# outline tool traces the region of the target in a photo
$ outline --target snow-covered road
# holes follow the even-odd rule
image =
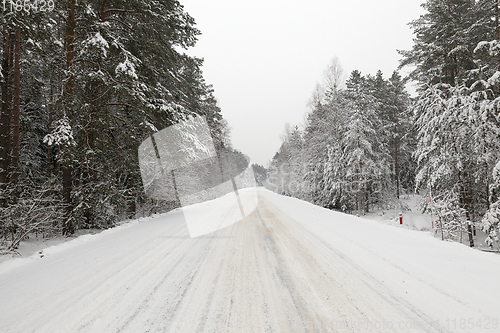
[[[334,332],[499,332],[500,256],[469,249],[461,245],[441,242],[424,233],[385,225],[326,210],[295,199],[282,197],[260,188],[258,208],[242,221],[211,234],[191,239],[181,211],[175,211],[150,221],[135,223],[48,250],[42,259],[25,259],[14,264],[7,262],[0,265],[0,332],[295,332],[311,331]],[[238,207],[223,207],[222,215]],[[204,209],[202,204],[190,209]]]

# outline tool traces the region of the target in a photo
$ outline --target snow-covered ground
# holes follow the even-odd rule
[[[31,233],[27,239],[21,241],[16,251],[11,253],[7,253],[0,255],[0,263],[6,261],[13,259],[20,258],[24,258],[29,257],[43,249],[67,242],[78,237],[88,234],[96,234],[101,232],[103,230],[97,229],[82,229],[76,231],[74,235],[67,237],[59,234],[55,235],[46,235]]]
[[[259,188],[259,203],[256,210],[242,221],[210,234],[195,238],[190,237],[183,212],[177,210],[150,220],[134,221],[96,235],[87,235],[42,251],[43,257],[36,255],[28,259],[15,259],[0,264],[0,332],[252,332],[276,331],[375,332],[499,332],[500,256],[475,250],[460,244],[440,241],[430,233],[401,228],[324,209],[293,198],[283,197]],[[221,219],[239,207],[221,205],[218,216],[212,212],[211,219]],[[187,208],[201,213],[205,210],[204,203]]]
[[[402,227],[414,230],[427,231],[432,231],[432,222],[433,218],[428,214],[424,214],[420,212],[419,206],[422,196],[413,194],[405,194],[400,196],[400,201],[403,206],[405,206],[405,209],[398,209],[394,208],[390,209],[377,209],[363,216],[363,217],[381,222],[382,223],[397,226],[399,226],[399,213],[403,213],[403,223]]]
[[[437,216],[431,216],[430,214],[422,213],[420,206],[422,200],[427,200],[420,195],[414,194],[405,194],[400,196],[400,202],[406,209],[377,209],[363,216],[365,218],[377,221],[388,225],[415,230],[432,233],[436,238],[440,238],[439,227]],[[476,235],[474,236],[474,240],[476,248],[486,251],[500,251],[497,243],[492,250],[485,242],[487,236],[481,229],[480,223],[476,227]],[[462,244],[469,245],[468,235],[464,231]],[[400,226],[399,214],[402,213],[403,220],[403,224]]]

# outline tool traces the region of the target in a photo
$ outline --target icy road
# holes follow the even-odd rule
[[[427,233],[402,229],[323,209],[295,199],[283,197],[259,188],[259,203],[256,210],[242,221],[211,234],[190,239],[182,214],[177,210],[152,220],[133,223],[106,231],[98,235],[83,237],[44,251],[44,258],[17,259],[0,265],[0,332],[315,332],[499,332],[500,302],[500,256],[471,249],[458,244],[439,241]],[[224,207],[219,211],[222,216],[237,207]],[[189,208],[204,210],[202,204]]]

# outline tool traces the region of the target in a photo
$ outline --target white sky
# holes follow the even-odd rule
[[[309,111],[307,104],[317,83],[322,80],[322,73],[333,57],[337,56],[347,75],[355,68],[365,74],[375,74],[379,68],[387,78],[397,67],[400,57],[396,50],[412,48],[412,33],[407,23],[417,18],[424,12],[420,5],[425,0],[312,0],[308,1],[286,0],[180,0],[189,14],[194,17],[202,34],[196,47],[186,52],[205,59],[203,70],[207,83],[213,84],[223,115],[231,127],[231,137],[234,147],[250,157],[252,162],[266,166],[281,144],[280,136],[284,131],[285,124],[302,124],[305,114]]]

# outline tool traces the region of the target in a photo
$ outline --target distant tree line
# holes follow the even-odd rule
[[[137,157],[137,148],[142,141],[156,131],[193,115],[205,115],[218,149],[228,148],[227,127],[210,86],[204,81],[201,70],[202,60],[185,54],[182,50],[194,45],[200,33],[193,19],[176,0],[106,1],[81,2],[69,0],[55,3],[53,11],[42,11],[36,7],[19,8],[8,5],[0,18],[2,33],[0,56],[1,69],[0,160],[0,242],[12,249],[26,236],[34,232],[45,234],[59,232],[70,236],[77,228],[107,227],[122,219],[172,208],[175,204],[151,200],[144,196]]]
[[[264,186],[265,182],[265,181],[267,178],[267,170],[264,166],[257,164],[252,164],[252,170],[254,174],[255,178],[256,185],[259,186]]]
[[[325,85],[318,87],[311,102],[312,111],[308,116],[305,128],[301,131],[297,126],[286,130],[283,144],[272,160],[269,170],[268,185],[283,194],[296,196],[327,208],[348,212],[369,212],[374,206],[391,205],[403,189],[408,189],[413,186],[414,166],[411,159],[412,145],[411,125],[408,116],[410,99],[404,88],[404,83],[397,71],[388,79],[384,79],[380,71],[374,76],[364,76],[358,71],[353,71],[345,84],[342,78],[342,70],[338,61],[334,60],[326,72]]]

